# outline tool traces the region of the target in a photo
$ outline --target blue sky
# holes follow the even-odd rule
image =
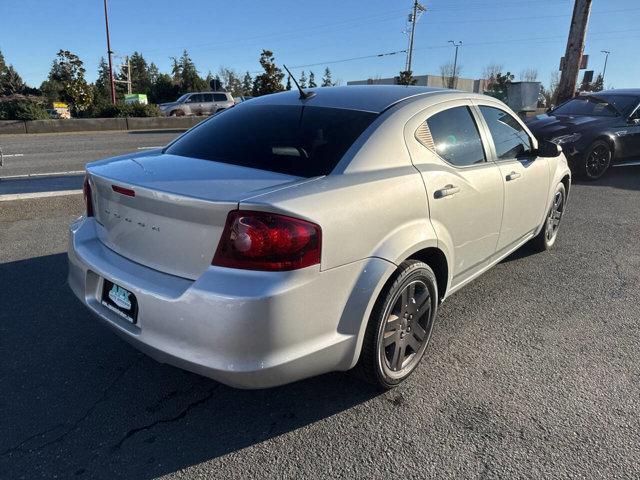
[[[405,67],[405,54],[338,62],[342,60],[401,50],[407,47],[406,22],[412,0],[328,0],[317,2],[287,0],[215,2],[211,0],[171,1],[109,0],[112,49],[122,55],[138,50],[163,71],[169,71],[170,56],[178,56],[187,48],[201,73],[216,72],[221,65],[254,73],[259,70],[258,58],[261,48],[272,49],[278,62],[292,66],[321,64],[303,69],[312,70],[320,77],[325,65],[331,68],[334,78],[345,81],[380,76],[392,76]],[[427,9],[417,24],[413,74],[439,74],[439,66],[453,58],[453,48],[447,44],[448,40],[464,41],[458,58],[464,77],[479,78],[486,64],[499,63],[517,76],[526,68],[537,68],[541,82],[546,84],[564,52],[573,0],[422,0]],[[88,81],[95,80],[98,60],[106,51],[102,0],[0,0],[0,50],[30,85],[38,86],[46,77],[55,54],[61,48],[76,52],[85,63]],[[601,50],[611,50],[605,84],[616,88],[640,87],[640,56],[637,45],[640,40],[640,0],[594,0],[585,50],[590,56],[590,69],[601,71],[604,59]],[[304,68],[295,68],[295,76]]]

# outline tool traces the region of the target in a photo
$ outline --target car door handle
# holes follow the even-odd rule
[[[449,184],[444,187],[434,192],[434,198],[438,199],[453,195],[459,192],[460,188],[451,184]]]
[[[507,175],[506,174],[506,179],[507,181],[511,181],[517,179],[521,177],[521,174],[517,172],[514,171]]]

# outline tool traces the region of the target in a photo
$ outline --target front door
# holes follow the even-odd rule
[[[504,187],[504,208],[501,231],[497,249],[500,252],[511,248],[535,231],[542,223],[547,206],[546,202],[549,190],[549,167],[547,158],[536,157],[531,139],[523,126],[513,115],[497,106],[479,105],[478,107],[493,142],[493,159],[499,168]]]
[[[407,140],[414,164],[421,173],[426,187],[431,221],[439,239],[449,247],[452,263],[453,287],[471,276],[489,263],[495,252],[500,230],[503,202],[503,187],[499,169],[495,163],[488,160],[478,128],[466,101],[456,101],[453,106],[439,106],[426,112],[414,135],[407,134]]]

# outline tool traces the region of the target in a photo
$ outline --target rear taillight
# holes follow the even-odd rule
[[[299,269],[320,263],[321,245],[321,230],[319,226],[307,221],[273,213],[254,211],[231,211],[228,216],[225,227],[212,263],[213,265],[232,268],[269,271],[283,271]]]
[[[86,173],[85,175],[83,187],[83,192],[86,209],[86,217],[93,217],[94,215],[92,200],[92,194],[88,176]]]

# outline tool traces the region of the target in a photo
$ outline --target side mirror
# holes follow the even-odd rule
[[[539,142],[537,153],[538,156],[551,158],[559,156],[562,152],[562,147],[555,143],[551,142],[547,140],[544,140]]]
[[[640,124],[640,117],[636,116],[637,117],[632,117],[628,118],[628,123],[631,124],[636,125]]]

